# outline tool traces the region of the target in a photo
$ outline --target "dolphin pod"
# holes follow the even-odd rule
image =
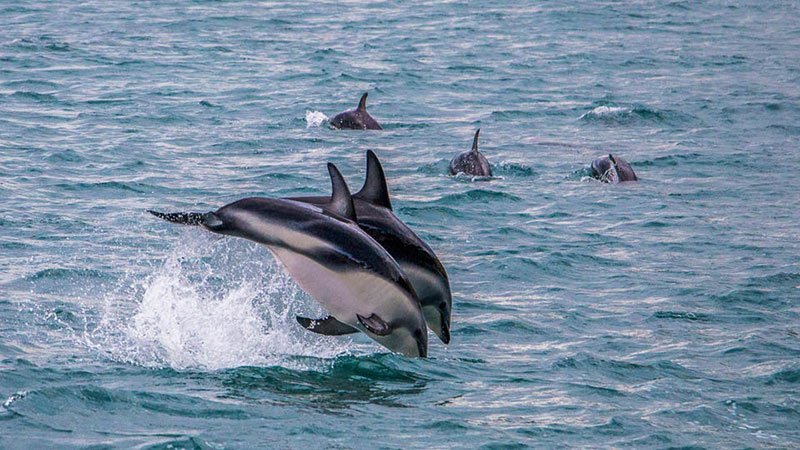
[[[352,196],[357,224],[392,255],[408,277],[420,300],[424,317],[429,328],[446,344],[450,342],[450,322],[452,299],[448,277],[444,268],[431,248],[393,213],[387,184],[382,166],[373,150],[367,150],[366,177],[362,189]],[[323,334],[338,335],[358,331],[345,325],[336,323],[336,319],[329,317],[313,320],[308,318],[298,317],[298,321],[309,330]],[[326,204],[331,200],[327,197],[297,197],[289,199],[321,206]]]
[[[360,332],[392,351],[411,357],[426,357],[428,351],[427,328],[431,329],[445,345],[450,342],[452,295],[447,273],[433,250],[413,231],[394,214],[383,167],[373,151],[368,149],[366,176],[362,189],[353,195],[335,165],[327,163],[333,191],[329,197],[244,198],[207,213],[147,211],[171,223],[202,227],[214,233],[248,239],[266,246],[300,287],[328,311],[328,315],[321,318],[296,317],[300,325],[312,332],[334,336]],[[592,161],[591,175],[604,182],[615,183],[639,180],[630,164],[621,157],[610,154]],[[479,128],[474,135],[472,148],[453,157],[449,165],[450,175],[462,173],[475,176],[492,177],[489,161],[478,149]],[[381,125],[366,112],[366,91],[356,109],[338,114],[329,122],[333,128],[343,129],[380,130]]]
[[[356,208],[349,190],[341,174],[333,164],[327,163],[332,185],[332,193],[329,201],[320,206],[295,200],[267,198],[246,198],[226,205],[214,212],[200,213],[166,213],[150,211],[153,215],[174,223],[201,226],[215,233],[248,239],[266,246],[300,287],[323,306],[337,322],[361,332],[390,350],[412,357],[426,357],[428,344],[426,326],[418,297],[408,278],[393,257],[379,244],[357,225]]]

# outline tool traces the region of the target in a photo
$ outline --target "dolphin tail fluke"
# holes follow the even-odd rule
[[[352,334],[358,332],[359,330],[339,321],[332,316],[328,316],[321,319],[312,319],[299,316],[295,316],[299,324],[308,330],[318,334],[333,336]]]
[[[478,153],[478,139],[480,131],[480,128],[476,130],[476,131],[473,142],[472,149],[473,152]]]
[[[174,223],[195,226],[203,225],[204,221],[204,213],[178,212],[170,213],[151,210],[147,210],[148,212],[157,217],[172,223]]]
[[[368,96],[368,92],[365,92],[362,96],[360,100],[358,105],[357,110],[360,111],[366,112],[366,101]]]
[[[361,190],[352,196],[367,202],[378,206],[382,206],[390,210],[392,209],[389,197],[388,187],[382,166],[376,155],[372,150],[367,150],[367,161],[366,178],[363,186]]]
[[[206,213],[182,212],[178,212],[168,213],[151,210],[147,211],[157,217],[172,223],[194,226],[202,226],[212,231],[221,231],[223,227],[223,222],[218,216],[211,212]]]

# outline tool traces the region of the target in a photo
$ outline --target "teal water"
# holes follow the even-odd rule
[[[611,447],[790,448],[800,446],[800,112],[800,11],[796,2],[501,2],[464,4],[436,2],[313,2],[296,5],[244,1],[34,2],[0,3],[0,447],[288,448]],[[453,340],[447,348],[431,335],[430,358],[421,361],[392,354],[363,337],[323,338],[299,330],[292,315],[321,310],[284,275],[264,247],[159,222],[144,210],[208,210],[245,196],[323,195],[329,190],[325,161],[336,163],[355,189],[363,181],[365,149],[375,149],[386,169],[396,212],[435,249],[449,272],[454,293]],[[446,176],[449,158],[468,148],[477,127],[496,178],[485,182]],[[590,161],[610,151],[629,159],[642,182],[609,186],[587,178]],[[386,130],[366,133],[329,130],[322,119],[354,107],[363,91],[369,91],[369,110]]]

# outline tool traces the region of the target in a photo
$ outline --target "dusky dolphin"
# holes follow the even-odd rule
[[[322,305],[337,321],[359,330],[388,349],[413,357],[427,357],[427,332],[419,301],[411,284],[399,265],[383,247],[356,225],[355,209],[350,192],[341,174],[333,164],[327,163],[332,185],[332,194],[329,202],[321,206],[285,199],[261,198],[246,198],[226,205],[214,212],[202,213],[167,213],[148,211],[156,216],[171,222],[190,225],[199,225],[215,233],[248,239],[266,246],[300,287]]]
[[[367,150],[366,178],[361,190],[352,196],[355,208],[358,226],[385,248],[397,262],[408,277],[419,298],[425,320],[430,329],[446,344],[450,342],[450,323],[452,304],[452,296],[447,273],[436,255],[428,245],[393,213],[384,171],[378,158],[372,150]],[[358,331],[342,324],[335,324],[331,317],[314,320],[308,318],[298,317],[298,321],[304,326],[314,332],[336,335]],[[289,199],[322,206],[331,200],[327,197],[297,197]]]
[[[338,129],[376,130],[383,130],[378,122],[367,113],[366,104],[368,94],[366,91],[362,96],[356,109],[340,113],[330,120],[330,125]]]
[[[475,134],[471,151],[463,152],[455,156],[450,162],[449,170],[451,175],[455,175],[459,173],[463,173],[475,176],[492,176],[492,171],[487,159],[478,151],[478,138],[480,130],[479,128]]]
[[[637,181],[638,179],[630,164],[624,158],[610,154],[608,156],[604,156],[596,159],[592,162],[591,167],[592,176],[604,182],[610,183],[614,183],[632,181]]]

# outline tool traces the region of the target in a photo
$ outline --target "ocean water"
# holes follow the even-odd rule
[[[722,2],[468,2],[320,1],[292,4],[247,1],[20,1],[0,2],[0,448],[441,448],[606,447],[797,448],[800,444],[800,9],[797,2],[726,1]],[[449,274],[454,294],[452,341],[447,347],[430,335],[429,359],[404,359],[360,336],[329,338],[306,333],[294,323],[294,313],[322,313],[259,245],[161,222],[145,209],[206,211],[246,196],[323,195],[330,189],[324,162],[335,162],[356,190],[364,178],[365,149],[374,149],[385,165],[396,213],[436,250]],[[481,128],[481,147],[497,175],[488,181],[446,175],[449,158],[469,148],[475,128]],[[590,160],[612,152],[629,160],[642,182],[610,186],[588,179]],[[355,106],[364,91],[369,91],[368,111],[386,128],[379,133],[329,130],[326,118]]]

